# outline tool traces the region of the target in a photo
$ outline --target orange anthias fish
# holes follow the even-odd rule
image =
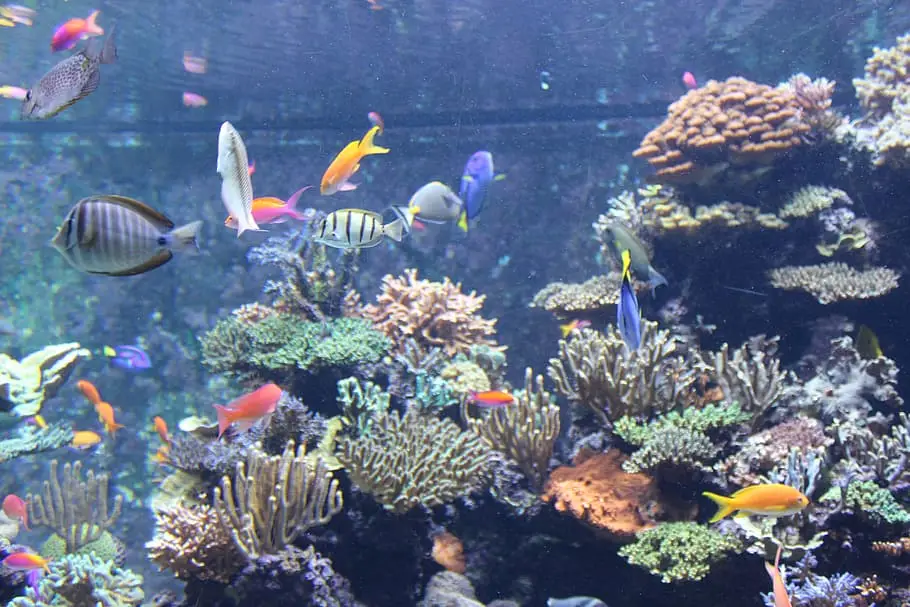
[[[73,48],[78,42],[92,36],[99,36],[104,35],[104,30],[95,23],[100,11],[95,10],[85,19],[77,18],[73,18],[67,21],[56,29],[53,35],[51,43],[51,48],[54,52]]]
[[[166,464],[170,463],[169,454],[169,448],[167,444],[159,446],[154,455],[150,458],[155,462],[159,464]]]
[[[98,403],[102,402],[100,394],[97,388],[89,380],[79,380],[77,383],[77,387],[82,393],[93,405],[97,405]]]
[[[780,517],[796,513],[804,509],[811,502],[808,498],[795,488],[781,484],[763,484],[747,487],[736,492],[731,497],[726,497],[709,492],[703,492],[702,495],[714,501],[718,506],[718,511],[709,522],[713,523],[719,521],[734,512],[739,510],[739,516],[745,516],[751,514],[773,517]]]
[[[568,323],[559,325],[562,333],[562,337],[565,338],[574,331],[579,331],[590,326],[592,321],[586,320],[574,319]]]
[[[313,186],[307,186],[296,191],[287,201],[274,197],[263,197],[254,199],[252,203],[252,215],[258,225],[283,223],[291,219],[302,221],[312,220],[315,214],[311,208],[300,212],[296,207],[301,195]],[[225,221],[225,226],[234,230],[238,229],[239,225],[236,219],[229,215]]]
[[[469,401],[479,406],[486,407],[502,407],[514,404],[514,396],[506,392],[500,391],[489,391],[479,392],[469,391]]]
[[[49,572],[48,566],[51,560],[42,558],[40,555],[26,552],[15,552],[3,559],[2,564],[9,569],[17,571],[30,571],[36,569],[43,569]]]
[[[376,154],[387,154],[389,149],[374,145],[373,140],[380,128],[377,124],[367,132],[361,140],[352,141],[337,155],[328,168],[322,178],[320,190],[321,194],[327,196],[340,191],[348,191],[356,189],[356,185],[348,181],[359,170],[361,160],[366,156]]]
[[[231,424],[237,423],[240,431],[246,431],[260,420],[269,416],[274,412],[282,393],[281,388],[275,384],[269,383],[250,393],[238,398],[226,406],[214,404],[217,414],[220,438]]]
[[[779,569],[779,563],[783,546],[779,544],[774,565],[765,561],[765,567],[767,572],[771,578],[772,584],[774,607],[792,607],[786,588],[785,584]]]
[[[102,441],[102,437],[94,431],[74,431],[71,447],[82,450],[87,450],[97,445]]]
[[[168,431],[168,427],[165,421],[159,416],[155,416],[153,419],[154,429],[158,434],[162,442],[166,444],[170,444],[170,440]]]
[[[27,502],[21,498],[14,494],[9,494],[4,499],[2,503],[2,509],[4,514],[11,519],[17,520],[21,521],[25,529],[29,531],[28,522]]]
[[[116,434],[116,431],[124,427],[123,425],[116,423],[113,408],[109,403],[103,401],[95,404],[95,411],[98,413],[99,419],[102,423],[106,432],[112,435]]]

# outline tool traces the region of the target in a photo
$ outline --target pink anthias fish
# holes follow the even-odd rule
[[[182,101],[184,106],[192,108],[199,108],[207,106],[208,100],[204,96],[191,92],[184,92],[182,96]]]
[[[28,91],[24,88],[7,85],[0,86],[0,97],[21,101],[25,99]]]
[[[9,569],[16,571],[29,571],[37,569],[43,569],[49,572],[49,567],[50,559],[45,559],[37,554],[26,552],[14,552],[2,560],[2,565]]]
[[[298,201],[303,192],[311,188],[313,186],[306,186],[295,192],[286,202],[274,197],[263,197],[254,199],[252,203],[252,214],[257,224],[284,223],[291,219],[302,221],[310,221],[315,217],[316,211],[309,208],[300,212],[296,207]],[[225,221],[226,227],[236,230],[239,225],[235,217],[228,216]]]
[[[4,499],[2,503],[2,509],[4,514],[11,519],[17,520],[21,521],[25,529],[29,531],[28,522],[27,502],[21,498],[14,494],[8,494]]]
[[[36,14],[36,10],[20,5],[12,4],[8,4],[0,7],[0,16],[11,21],[15,24],[30,26],[34,25],[32,20]]]
[[[682,75],[682,81],[685,86],[690,90],[698,88],[697,80],[691,72],[687,71]]]
[[[183,66],[185,71],[189,73],[200,74],[205,74],[207,70],[207,59],[192,55],[189,51],[185,51],[183,57]]]
[[[72,49],[78,42],[94,36],[100,36],[104,35],[104,29],[97,25],[96,20],[101,11],[94,10],[86,19],[78,18],[73,18],[60,25],[55,31],[52,37],[51,46],[53,52]]]

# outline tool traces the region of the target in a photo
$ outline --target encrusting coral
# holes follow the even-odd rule
[[[876,267],[861,271],[856,270],[843,263],[830,262],[822,264],[809,266],[788,266],[770,270],[768,274],[770,284],[776,288],[805,291],[813,296],[822,304],[829,304],[840,300],[873,298],[881,296],[897,288],[899,273],[887,267]]]
[[[47,346],[18,361],[0,352],[0,409],[11,412],[19,417],[32,416],[38,414],[45,400],[55,394],[70,375],[79,361],[90,358],[92,354],[77,343],[67,343]]]
[[[417,506],[432,507],[448,503],[480,488],[489,480],[489,450],[484,442],[472,432],[462,432],[453,421],[419,413],[415,408],[400,416],[397,411],[375,418],[369,435],[358,438],[345,437],[340,440],[338,456],[354,484],[372,497],[385,508],[396,513],[403,513]]]
[[[836,203],[851,205],[852,201],[844,191],[836,188],[817,186],[804,186],[792,194],[778,212],[780,218],[806,218],[831,207]]]

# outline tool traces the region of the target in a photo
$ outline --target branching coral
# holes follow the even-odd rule
[[[678,340],[667,331],[658,329],[657,323],[642,321],[642,346],[636,351],[630,351],[625,345],[619,332],[613,326],[605,333],[585,329],[570,340],[561,340],[559,358],[550,359],[548,373],[558,392],[570,400],[571,404],[586,407],[606,425],[625,415],[648,416],[671,409],[685,402],[696,376],[697,367],[686,363],[683,357],[677,354]]]
[[[375,323],[376,328],[392,340],[395,351],[403,353],[407,338],[413,338],[421,348],[427,350],[438,346],[450,357],[459,353],[468,354],[472,346],[481,344],[495,346],[495,319],[487,320],[478,315],[486,296],[462,293],[460,283],[454,284],[447,278],[441,283],[417,279],[417,269],[407,269],[403,276],[395,277],[387,275],[383,278],[382,289],[375,303],[364,306],[360,311],[361,315]]]
[[[116,567],[111,561],[104,561],[92,555],[68,555],[50,564],[50,572],[39,582],[37,594],[31,587],[26,590],[26,596],[14,599],[9,603],[9,607],[129,607],[139,605],[145,597],[142,588],[143,577],[129,570]]]
[[[803,143],[803,136],[812,129],[801,117],[801,107],[793,91],[782,88],[777,89],[735,77],[722,82],[710,81],[700,88],[691,91],[670,106],[666,120],[645,136],[634,156],[646,159],[657,170],[656,179],[665,183],[705,183],[729,167],[755,171],[767,166],[784,153]]]
[[[214,506],[220,518],[230,529],[231,535],[238,549],[251,559],[264,554],[275,554],[290,544],[300,535],[312,527],[325,524],[343,508],[343,498],[336,481],[321,458],[313,466],[306,460],[305,446],[295,447],[294,442],[289,442],[280,456],[269,456],[252,449],[245,464],[238,464],[232,481],[227,475],[222,478],[221,487],[214,490]]]
[[[899,486],[905,487],[910,479],[910,420],[906,413],[900,412],[899,423],[891,426],[891,434],[887,436],[878,436],[867,428],[837,421],[832,427],[839,446],[846,455],[847,464],[862,478],[879,482],[890,487]]]
[[[350,377],[337,382],[337,400],[342,411],[343,421],[353,427],[357,436],[368,435],[374,418],[385,414],[389,410],[390,395],[372,382],[368,381],[362,382],[355,377]]]
[[[801,111],[800,117],[810,128],[812,133],[825,137],[831,137],[844,120],[838,113],[830,109],[832,104],[832,98],[836,83],[825,78],[812,79],[807,74],[799,73],[792,76],[780,88],[792,92]]]
[[[227,584],[243,565],[244,559],[233,541],[230,530],[225,526],[215,510],[208,506],[187,507],[178,505],[156,511],[156,530],[154,538],[146,544],[150,559],[161,569],[168,569],[180,580],[212,580]]]
[[[549,463],[560,428],[559,407],[551,404],[550,394],[544,388],[542,375],[534,378],[532,369],[526,368],[524,390],[517,395],[516,402],[509,406],[492,411],[484,418],[471,418],[468,401],[464,401],[462,407],[462,418],[471,430],[484,440],[490,448],[500,451],[517,464],[528,479],[533,490],[538,492],[542,490],[547,477]]]
[[[37,414],[46,399],[53,396],[71,374],[80,360],[91,358],[91,353],[75,342],[48,346],[17,361],[6,354],[0,353],[0,409],[11,412],[18,416],[31,416]]]
[[[842,263],[830,262],[811,266],[790,266],[769,270],[768,275],[772,286],[787,290],[799,290],[808,292],[822,304],[828,304],[845,299],[865,299],[879,297],[898,287],[899,273],[886,267],[876,267],[862,271],[858,271]]]
[[[440,419],[411,410],[402,417],[395,411],[376,419],[369,435],[355,439],[348,437],[340,440],[338,457],[344,465],[353,483],[362,490],[368,493],[384,507],[397,513],[403,513],[416,506],[432,507],[448,503],[481,487],[489,480],[489,451],[483,441],[471,432],[463,432],[450,420]]]
[[[74,464],[64,464],[61,480],[58,476],[58,460],[52,460],[50,464],[50,479],[44,482],[43,491],[40,495],[29,494],[27,498],[29,517],[33,524],[47,526],[65,540],[67,552],[72,553],[89,542],[96,540],[115,522],[121,513],[122,495],[115,496],[113,511],[108,512],[108,475],[88,471],[85,480],[81,479],[82,463],[78,461]]]
[[[654,575],[659,575],[664,583],[701,580],[709,573],[712,565],[725,558],[728,552],[740,552],[743,546],[735,537],[723,534],[708,527],[688,522],[665,523],[638,533],[635,542],[620,549],[619,554],[627,559],[630,564],[637,565],[645,568]]]

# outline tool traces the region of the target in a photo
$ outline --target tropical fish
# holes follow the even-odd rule
[[[102,437],[94,431],[73,431],[73,439],[70,446],[76,449],[83,450],[91,449],[101,443]]]
[[[124,426],[115,421],[114,409],[110,403],[103,401],[94,404],[95,410],[99,417],[98,418],[100,422],[102,422],[104,429],[108,434],[115,435],[116,431],[124,427]]]
[[[378,213],[357,209],[342,209],[328,214],[318,225],[314,237],[315,241],[330,247],[345,249],[357,249],[373,247],[379,244],[384,235],[398,242],[402,240],[407,225],[402,217],[407,216],[407,210],[396,210],[400,216],[384,226],[382,217]]]
[[[166,445],[160,445],[153,456],[151,458],[155,463],[162,464],[166,464],[170,463],[169,452],[169,445],[165,444]]]
[[[34,596],[39,603],[44,601],[40,589],[40,582],[44,572],[44,569],[33,569],[26,574],[26,585],[34,591]]]
[[[644,246],[631,230],[618,222],[614,222],[606,227],[604,231],[608,247],[618,263],[622,266],[622,252],[628,250],[631,256],[631,271],[637,279],[648,282],[649,286],[652,290],[658,286],[667,284],[667,280],[651,266],[647,251]]]
[[[14,552],[2,560],[2,565],[9,569],[17,571],[30,571],[36,569],[43,569],[49,572],[48,566],[51,560],[42,558],[40,555],[26,552]]]
[[[322,195],[328,196],[340,191],[348,191],[356,189],[356,185],[349,182],[350,178],[359,170],[361,161],[366,155],[383,154],[389,153],[389,149],[377,146],[373,142],[374,137],[381,130],[379,124],[369,129],[362,139],[351,141],[333,160],[322,177],[320,191]]]
[[[423,186],[414,193],[409,202],[407,208],[410,213],[422,222],[439,224],[457,221],[462,214],[464,207],[463,201],[446,185],[435,180]]]
[[[110,359],[111,364],[119,368],[127,370],[146,370],[151,368],[152,364],[149,356],[145,350],[139,346],[135,345],[120,345],[115,347],[107,346],[103,347],[103,354]]]
[[[94,384],[87,380],[79,380],[77,383],[77,387],[80,391],[91,404],[95,405],[102,402],[100,393]]]
[[[170,440],[168,431],[168,427],[166,423],[163,418],[159,416],[155,416],[153,419],[153,423],[155,431],[157,432],[162,442],[166,444],[170,444]]]
[[[575,331],[579,331],[590,326],[592,321],[581,319],[574,319],[568,323],[560,324],[560,329],[562,333],[562,337],[565,338],[573,332]]]
[[[242,432],[247,430],[260,420],[269,416],[273,413],[282,394],[281,388],[273,383],[269,383],[252,392],[238,398],[226,406],[217,404],[212,406],[216,409],[219,429],[218,437],[220,438],[231,424],[238,423],[238,429]]]
[[[206,58],[194,56],[191,52],[185,50],[183,57],[183,65],[185,72],[197,74],[205,74],[207,70],[207,60]]]
[[[34,9],[20,5],[14,4],[8,4],[0,7],[0,15],[4,18],[12,21],[16,24],[31,26],[33,25],[33,19],[37,13]]]
[[[49,426],[48,425],[44,418],[39,414],[35,415],[28,419],[32,421],[38,428],[45,429]]]
[[[468,402],[472,403],[478,406],[494,408],[508,406],[514,404],[515,400],[513,395],[509,393],[501,391],[485,391],[481,392],[469,391]]]
[[[605,603],[598,598],[586,596],[573,596],[575,597],[559,598],[549,598],[547,602],[547,607],[607,607]]]
[[[8,518],[21,521],[25,529],[29,531],[28,522],[27,502],[21,498],[14,494],[9,494],[3,499],[2,506],[2,511]]]
[[[718,505],[719,509],[709,522],[713,523],[719,521],[734,512],[739,510],[739,516],[745,516],[750,514],[773,517],[787,516],[803,510],[810,502],[808,498],[795,488],[781,484],[760,484],[744,488],[736,492],[729,498],[709,492],[703,492],[702,495],[712,500]]]
[[[698,88],[697,80],[691,72],[687,71],[682,75],[682,81],[688,90],[692,90]]]
[[[104,30],[96,24],[96,20],[101,11],[95,10],[86,19],[78,18],[74,18],[70,19],[58,27],[53,34],[50,46],[53,51],[68,50],[72,48],[80,41],[93,36],[100,36],[104,34]]]
[[[175,228],[173,222],[164,215],[139,201],[116,195],[100,195],[83,199],[72,208],[50,243],[74,268],[87,273],[114,276],[128,276],[144,273],[167,263],[173,256],[173,252],[197,249],[196,238],[202,222],[197,221]]]
[[[113,63],[117,57],[114,28],[99,50],[97,44],[90,43],[86,48],[58,63],[39,80],[26,94],[20,113],[21,119],[46,119],[55,116],[95,91],[100,83],[100,65]]]
[[[881,349],[877,335],[867,325],[860,325],[857,333],[855,345],[860,357],[865,360],[872,360],[884,356],[882,349]]]
[[[641,343],[641,312],[630,274],[631,258],[630,251],[622,251],[622,279],[620,287],[620,294],[617,304],[617,327],[627,347],[631,350],[637,350]]]
[[[207,106],[208,100],[203,96],[196,93],[185,91],[182,95],[182,102],[185,107],[194,108],[199,108]]]
[[[378,112],[370,111],[367,116],[370,123],[374,126],[378,127],[378,133],[382,134],[384,130],[384,121],[381,115]]]
[[[792,607],[787,591],[786,587],[779,568],[779,563],[783,546],[779,544],[774,565],[766,561],[765,568],[772,581],[772,594],[774,603],[774,607]]]
[[[24,88],[7,85],[0,86],[0,96],[8,99],[12,99],[21,101],[25,99],[28,93],[28,91]]]
[[[464,208],[457,225],[464,231],[468,231],[468,222],[477,217],[482,210],[488,194],[490,184],[494,181],[504,179],[504,175],[496,175],[492,155],[489,151],[477,151],[468,160],[465,167],[458,196],[464,203]]]
[[[302,211],[297,210],[296,206],[302,193],[313,186],[306,186],[297,191],[286,201],[272,197],[263,197],[254,199],[252,203],[252,216],[257,224],[275,224],[284,223],[290,219],[301,221],[311,221],[315,216],[315,210],[309,209]],[[238,229],[238,222],[232,216],[228,216],[225,221],[225,226],[232,229]]]
[[[221,127],[218,140],[218,154],[216,171],[221,175],[222,181],[221,197],[224,205],[230,215],[238,220],[238,237],[247,230],[259,231],[260,229],[252,215],[253,193],[246,147],[240,135],[230,122],[224,122]]]

